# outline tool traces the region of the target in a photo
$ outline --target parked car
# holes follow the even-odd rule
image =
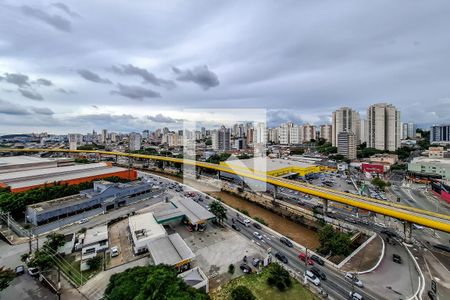
[[[260,240],[264,239],[263,238],[263,237],[260,233],[255,231],[253,234],[254,236]]]
[[[89,221],[87,218],[84,218],[80,220],[76,223],[80,224],[83,224]]]
[[[324,261],[318,256],[314,254],[310,256],[310,259],[314,261],[320,265],[322,266],[324,265]]]
[[[363,287],[363,285],[362,281],[357,278],[357,276],[351,273],[347,272],[345,275],[345,279],[346,279],[351,282],[352,282],[357,286],[361,288]]]
[[[285,237],[281,237],[280,240],[280,242],[284,244],[289,247],[293,247],[293,244],[290,240]]]
[[[115,257],[119,255],[119,250],[117,246],[113,246],[115,247],[111,247],[110,252],[111,257]]]
[[[261,261],[259,258],[253,258],[252,263],[252,264],[254,267],[258,267],[260,265]]]
[[[401,264],[402,263],[402,259],[400,255],[396,254],[393,254],[393,262]]]
[[[354,300],[363,300],[363,296],[356,292],[349,292],[349,299]]]
[[[237,225],[233,224],[232,223],[232,228],[237,231],[240,231],[241,230]]]
[[[36,268],[32,267],[33,268],[28,268],[28,273],[29,275],[34,277],[39,276],[40,271],[38,270],[40,269]]]
[[[309,257],[307,258],[306,255],[305,253],[300,253],[298,257],[299,257],[300,260],[305,261],[307,259],[307,263],[309,265],[314,265],[314,261],[309,258]]]
[[[283,253],[279,252],[278,251],[275,255],[276,258],[286,264],[288,263],[288,259],[287,258]]]
[[[252,272],[252,271],[251,267],[244,263],[243,262],[240,266],[240,268],[244,274],[245,273],[248,274]]]
[[[22,265],[20,265],[15,268],[16,276],[21,275],[25,273],[25,267]]]
[[[322,280],[326,280],[326,275],[323,271],[318,268],[314,266],[310,268],[310,270],[311,272]]]
[[[307,280],[314,284],[314,285],[319,286],[320,284],[320,279],[311,272],[312,271],[307,270],[306,272],[306,276]]]
[[[262,229],[261,225],[255,222],[254,221],[252,225],[256,228],[260,230]]]

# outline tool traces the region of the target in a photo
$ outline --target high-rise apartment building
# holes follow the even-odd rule
[[[302,127],[302,131],[303,143],[307,143],[314,139],[315,141],[316,139],[316,126],[307,124],[300,127]]]
[[[367,139],[368,139],[367,146],[375,149],[382,150],[394,151],[399,148],[401,131],[400,126],[400,113],[394,105],[383,103],[371,105],[368,109],[367,114],[368,134]]]
[[[416,124],[414,123],[401,123],[401,139],[415,139],[416,137]]]
[[[332,142],[332,125],[320,125],[320,133],[319,137],[323,139],[327,142]]]
[[[358,144],[360,141],[360,117],[358,112],[348,107],[343,107],[333,112],[332,118],[332,145],[337,147],[337,137],[340,132],[351,132],[355,133]]]
[[[108,139],[108,133],[107,129],[103,129],[102,131],[101,138],[101,142],[102,144],[106,144]]]
[[[136,151],[141,149],[141,135],[138,133],[137,133],[134,132],[129,134],[129,150],[132,151]]]
[[[267,142],[267,133],[266,124],[263,122],[259,122],[261,123],[257,123],[255,128],[254,131],[255,136],[254,141],[254,143],[259,144],[266,144]]]
[[[430,132],[430,142],[431,144],[435,143],[442,144],[450,144],[450,124],[445,124],[441,125],[435,125],[431,127]]]
[[[293,124],[292,122],[288,122],[286,123],[279,126],[281,127],[278,127],[278,136],[279,144],[288,145],[291,143],[290,140],[290,131]]]
[[[337,145],[338,150],[338,154],[340,154],[349,159],[356,159],[357,155],[356,135],[352,132],[343,131],[338,134]]]
[[[149,138],[149,130],[143,130],[142,134],[142,138],[146,140]]]
[[[69,148],[71,150],[77,150],[77,147],[83,143],[83,136],[80,134],[68,134]]]
[[[269,143],[277,144],[279,143],[279,139],[278,128],[268,128],[267,131],[267,138]]]
[[[213,131],[211,135],[212,139],[212,146],[213,150],[220,151],[229,151],[231,148],[231,131],[230,129],[225,127],[226,126],[222,126],[220,129],[216,130]]]
[[[301,144],[303,141],[303,130],[302,126],[298,125],[294,125],[290,128],[289,139],[290,139],[289,144],[295,144],[293,145]]]

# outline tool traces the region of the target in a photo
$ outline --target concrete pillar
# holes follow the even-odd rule
[[[405,242],[409,244],[412,243],[412,223],[410,222],[405,221],[404,224],[404,228]]]
[[[328,199],[322,199],[323,201],[323,214],[326,215],[327,215],[328,209]]]
[[[278,189],[278,187],[274,185],[273,188],[273,201],[276,201]]]
[[[118,155],[115,155],[115,162],[117,165],[118,161]]]

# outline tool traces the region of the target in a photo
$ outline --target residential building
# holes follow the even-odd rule
[[[146,140],[149,138],[149,130],[143,130],[142,134],[142,138]]]
[[[101,143],[103,144],[107,144],[108,137],[108,133],[107,129],[103,129],[102,131],[101,138]]]
[[[435,143],[440,144],[450,144],[450,124],[445,124],[441,125],[435,125],[431,127],[430,132],[430,142],[431,144]]]
[[[428,157],[431,158],[444,158],[444,152],[445,154],[444,147],[429,147],[428,152]]]
[[[340,154],[349,159],[356,159],[357,155],[356,134],[350,131],[343,131],[338,134],[338,138],[337,143],[338,154]]]
[[[226,126],[222,126],[221,128],[212,132],[212,146],[213,150],[220,151],[220,152],[229,151],[231,148],[231,133],[230,129],[225,127]]]
[[[290,129],[289,137],[290,139],[290,143],[288,144],[292,144],[297,145],[303,143],[303,130],[302,126],[298,125],[293,125]]]
[[[337,146],[338,133],[342,132],[353,132],[356,136],[356,143],[360,144],[360,117],[358,112],[348,107],[343,107],[333,112],[332,117],[332,145]]]
[[[257,123],[255,130],[255,137],[254,142],[257,144],[266,144],[267,142],[267,135],[266,124],[263,122],[259,122],[261,123]]]
[[[316,126],[307,124],[301,126],[302,130],[302,136],[303,138],[302,143],[307,143],[314,139],[315,141],[316,139]]]
[[[267,138],[269,143],[277,144],[279,143],[279,139],[278,128],[270,128],[268,129]]]
[[[332,142],[332,125],[320,125],[320,135],[319,135],[321,139],[323,139],[327,142]]]
[[[82,145],[83,141],[83,136],[80,134],[68,134],[69,149],[72,150],[77,150],[77,147],[81,145]]]
[[[416,124],[412,123],[402,123],[401,127],[402,129],[401,139],[415,139],[416,137]]]
[[[290,131],[294,124],[292,122],[288,122],[284,124],[283,124],[278,127],[278,136],[279,144],[285,145],[289,145],[291,143],[290,140]]]
[[[359,144],[366,143],[367,145],[368,129],[368,124],[366,119],[361,119],[360,122],[360,137]]]
[[[137,151],[141,149],[141,142],[142,138],[140,134],[134,132],[129,134],[129,148],[130,152],[133,151]]]
[[[375,149],[382,150],[394,151],[400,147],[400,112],[393,105],[384,103],[370,105],[367,112],[368,128],[368,141],[367,146]]]

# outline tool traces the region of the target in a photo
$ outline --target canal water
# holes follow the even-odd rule
[[[262,218],[268,225],[272,229],[286,236],[300,244],[310,249],[316,249],[320,245],[317,232],[274,213],[254,203],[228,193],[220,191],[221,192],[209,192],[210,195],[216,198],[220,198],[226,204],[236,209],[245,210],[249,213],[252,218],[257,217]],[[170,175],[163,173],[155,172],[155,174],[162,176],[187,185],[200,190],[204,187],[205,183],[190,179],[183,179],[179,177]]]

